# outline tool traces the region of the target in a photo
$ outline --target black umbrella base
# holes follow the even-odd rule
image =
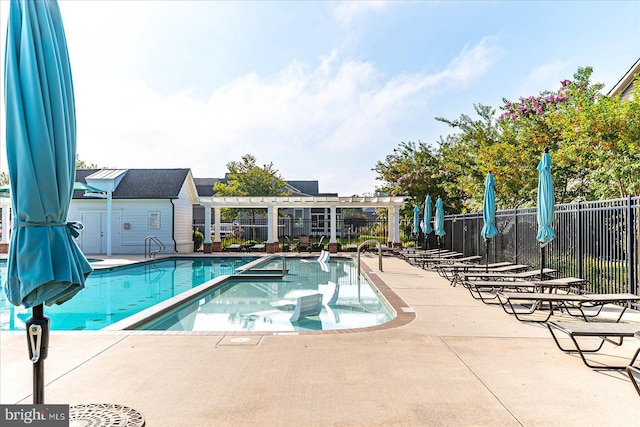
[[[124,427],[141,427],[145,426],[145,421],[143,415],[131,408],[125,406],[114,404],[82,404],[78,405],[74,405],[70,407],[69,427],[96,427],[101,426]]]

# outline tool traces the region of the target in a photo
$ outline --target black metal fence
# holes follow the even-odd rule
[[[640,294],[640,284],[638,276],[640,268],[640,197],[629,197],[624,199],[556,205],[553,227],[557,237],[546,247],[546,267],[557,269],[562,277],[571,276],[587,279],[590,283],[588,291],[599,293],[611,293],[628,292]],[[500,233],[490,241],[489,262],[507,261],[529,265],[539,269],[541,260],[539,244],[536,240],[537,220],[535,208],[496,211],[496,225]],[[443,241],[443,247],[470,255],[486,256],[485,241],[480,235],[483,225],[483,213],[445,216],[445,235]]]

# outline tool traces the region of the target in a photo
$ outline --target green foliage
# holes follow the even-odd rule
[[[92,163],[87,163],[84,161],[80,159],[78,154],[76,154],[76,169],[97,169],[101,168],[96,164]]]
[[[285,196],[290,194],[286,186],[286,181],[280,176],[278,171],[274,168],[273,163],[266,164],[261,167],[257,166],[255,157],[249,154],[243,155],[240,161],[233,161],[227,164],[228,171],[227,178],[227,183],[217,182],[213,188],[216,196]],[[250,215],[254,216],[258,213],[264,213],[264,209],[222,209],[222,215],[225,220],[233,220],[238,218],[243,211]]]
[[[402,216],[412,215],[414,204],[423,207],[425,198],[427,194],[434,196],[448,193],[445,189],[448,172],[441,169],[441,163],[438,153],[433,147],[421,142],[401,142],[399,146],[393,150],[392,154],[386,156],[385,161],[378,161],[373,170],[378,173],[377,179],[384,182],[378,192],[393,196],[398,195],[409,195],[411,199],[402,210]]]
[[[437,147],[424,143],[403,142],[373,168],[382,184],[379,191],[392,195],[400,194],[412,197],[402,213],[405,218],[411,218],[414,205],[422,207],[427,193],[434,199],[439,195],[443,198],[447,214],[481,210],[485,178],[488,171],[493,172],[496,182],[496,204],[499,209],[508,209],[536,204],[538,172],[536,168],[544,148],[550,148],[556,203],[612,198],[640,195],[640,88],[637,84],[630,99],[625,100],[601,94],[602,84],[590,82],[592,67],[578,68],[572,80],[563,80],[556,91],[547,91],[515,101],[504,99],[500,116],[492,106],[474,105],[476,117],[462,115],[457,119],[435,118],[452,127],[452,133],[439,140]]]
[[[196,252],[200,250],[204,241],[204,235],[198,230],[194,230],[193,232],[194,252]]]
[[[365,214],[356,212],[351,212],[343,217],[344,225],[349,227],[355,231],[359,229],[368,225],[368,220]]]

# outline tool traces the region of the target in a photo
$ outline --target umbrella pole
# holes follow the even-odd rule
[[[27,339],[30,360],[33,362],[33,404],[44,404],[44,361],[48,354],[49,328],[49,318],[44,315],[44,305],[40,304],[32,308],[32,316],[26,321]]]
[[[543,273],[545,266],[545,246],[543,245],[542,244],[540,248],[541,252],[541,263],[540,276],[540,280],[545,280],[543,279],[544,275]]]
[[[489,246],[490,244],[489,239],[485,239],[486,251],[485,268],[485,272],[488,272],[489,251]]]

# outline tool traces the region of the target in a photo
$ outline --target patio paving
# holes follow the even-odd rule
[[[452,287],[434,272],[422,270],[394,257],[384,257],[383,272],[376,272],[416,312],[417,319],[401,327],[365,332],[312,335],[251,336],[247,342],[235,342],[226,337],[176,333],[159,335],[141,332],[52,332],[46,371],[46,403],[111,403],[129,406],[144,414],[147,426],[326,426],[489,426],[569,426],[638,425],[640,418],[640,399],[623,371],[596,371],[586,367],[578,356],[565,354],[557,348],[545,326],[520,322],[497,306],[489,306],[474,300],[463,287]],[[0,403],[31,403],[31,367],[26,355],[25,333],[1,332],[0,337]],[[639,340],[631,339],[610,354],[614,357],[631,354],[640,346]],[[377,264],[377,256],[366,254],[362,258],[372,270]]]

